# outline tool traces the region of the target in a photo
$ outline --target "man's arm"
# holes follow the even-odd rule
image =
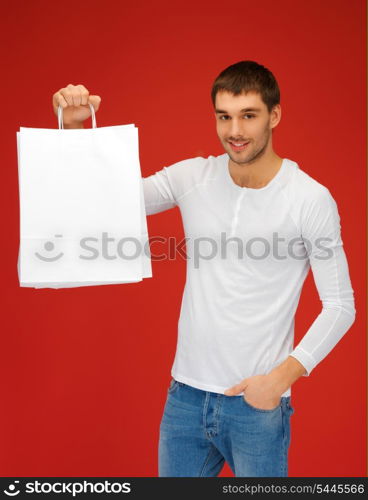
[[[164,167],[163,169],[145,178],[142,178],[146,214],[150,215],[170,209],[176,206],[177,204],[167,171],[169,167]]]
[[[164,167],[160,170],[146,178],[142,178],[143,184],[145,202],[146,214],[149,215],[161,212],[172,208],[179,205],[180,199],[187,193],[191,191],[196,184],[201,182],[205,173],[202,167],[205,163],[205,159],[201,157],[195,157],[176,162],[167,167]]]
[[[283,392],[301,376],[308,376],[317,364],[324,359],[349,329],[355,320],[355,312],[354,294],[351,284],[347,261],[342,242],[340,220],[336,203],[328,189],[324,187],[314,199],[304,207],[301,216],[302,235],[309,259],[314,279],[322,305],[322,310],[302,339],[290,354],[288,358],[270,372],[276,386]]]

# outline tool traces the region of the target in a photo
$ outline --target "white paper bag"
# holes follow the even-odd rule
[[[94,107],[90,104],[93,125],[92,129],[63,129],[62,109],[59,105],[59,129],[48,129],[21,127],[17,137],[20,213],[20,243],[18,259],[18,273],[20,286],[39,288],[59,288],[137,282],[152,275],[142,181],[139,161],[138,130],[133,124],[97,128]]]

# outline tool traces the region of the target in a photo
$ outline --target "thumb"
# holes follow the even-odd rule
[[[224,391],[224,394],[230,396],[238,394],[244,391],[247,385],[247,379],[245,379],[238,384],[237,384]]]
[[[93,108],[94,108],[95,112],[98,111],[101,101],[101,97],[97,95],[90,95],[88,98],[88,103],[92,104]]]

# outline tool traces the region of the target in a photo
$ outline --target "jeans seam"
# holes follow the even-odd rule
[[[286,444],[287,436],[287,423],[286,419],[288,418],[287,413],[287,409],[286,405],[283,405],[282,410],[282,426],[283,430],[282,449],[282,476],[285,477],[287,476],[287,470],[286,472],[287,462],[287,442]]]
[[[210,394],[206,393],[205,400],[203,406],[202,417],[202,421],[204,436],[205,436],[207,440],[209,440],[208,437],[206,430],[206,416],[207,410],[209,403],[209,395]]]
[[[211,447],[209,451],[205,461],[203,465],[200,473],[200,477],[203,477],[203,474],[205,470],[206,465],[207,465],[212,454],[215,448],[213,444],[211,444]]]

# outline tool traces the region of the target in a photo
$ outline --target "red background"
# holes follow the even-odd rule
[[[339,206],[343,240],[356,299],[357,317],[352,327],[334,349],[309,376],[300,378],[292,387],[293,418],[289,465],[289,476],[364,476],[366,471],[365,226],[365,151],[366,123],[365,3],[361,0],[289,0],[227,3],[222,1],[176,3],[167,1],[66,2],[2,1],[0,38],[2,68],[1,85],[2,220],[1,381],[2,409],[0,413],[0,476],[156,476],[159,427],[176,346],[178,317],[185,276],[185,260],[153,261],[153,278],[136,284],[57,290],[36,290],[19,287],[16,265],[19,241],[18,177],[16,153],[16,131],[20,126],[54,128],[58,125],[51,104],[53,93],[69,84],[84,84],[91,94],[101,95],[102,103],[96,116],[98,126],[134,123],[139,127],[141,174],[145,176],[184,158],[223,154],[216,132],[210,93],[212,82],[222,69],[238,61],[250,58],[270,68],[281,88],[282,119],[274,133],[274,151],[297,162],[304,171],[329,188]],[[310,272],[305,284],[297,314],[295,346],[322,308]],[[149,235],[185,237],[178,208],[148,217]],[[226,463],[220,476],[233,476]]]

